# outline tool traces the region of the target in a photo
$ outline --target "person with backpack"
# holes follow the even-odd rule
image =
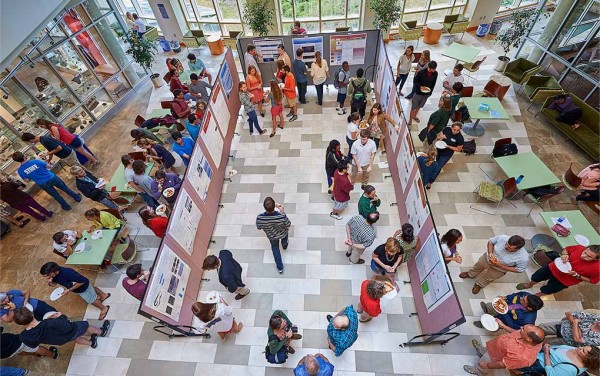
[[[337,100],[336,100],[339,105],[339,108],[336,108],[338,115],[342,115],[346,114],[346,110],[344,109],[344,105],[346,98],[350,75],[349,74],[349,63],[346,61],[344,61],[341,68],[336,71],[334,76],[333,85],[337,90],[338,88]]]
[[[586,370],[597,370],[600,364],[600,348],[595,346],[588,346],[577,348],[569,346],[552,346],[547,343],[543,345],[543,350],[538,353],[536,361],[531,366],[518,369],[522,376],[574,376],[586,374]]]
[[[363,117],[365,116],[365,112],[367,103],[367,94],[371,92],[371,87],[370,83],[367,79],[363,77],[365,71],[361,68],[359,68],[356,73],[356,77],[350,79],[350,83],[348,87],[348,94],[351,99],[351,113],[358,112]]]
[[[295,350],[290,345],[291,341],[294,340],[301,339],[302,335],[298,334],[298,328],[292,324],[292,323],[284,312],[280,310],[276,310],[272,315],[269,321],[269,327],[267,331],[268,337],[268,343],[265,349],[265,354],[266,360],[270,363],[279,364],[283,363],[287,360],[288,354],[294,354]]]

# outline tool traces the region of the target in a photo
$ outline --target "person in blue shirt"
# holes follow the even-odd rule
[[[13,289],[6,292],[0,292],[0,319],[2,322],[9,323],[13,321],[14,314],[14,310],[18,308],[23,307],[27,304],[30,304],[33,309],[34,316],[37,320],[41,321],[46,313],[58,310],[43,301],[36,299],[30,297],[30,293],[27,291],[24,292],[20,290]]]
[[[200,79],[207,77],[209,81],[209,82],[212,86],[212,76],[207,70],[205,65],[202,60],[198,59],[194,54],[191,53],[187,55],[188,60],[188,64],[190,71],[197,72]]]
[[[328,340],[328,345],[331,350],[334,351],[336,357],[338,357],[356,341],[358,337],[358,315],[352,305],[346,307],[335,316],[327,315],[327,317],[329,324],[327,328]]]
[[[177,131],[171,133],[172,138],[175,142],[173,146],[173,152],[177,153],[182,159],[186,167],[188,165],[194,148],[195,143],[193,139],[189,137],[182,137],[181,133]]]
[[[39,186],[56,200],[61,206],[63,210],[71,210],[71,207],[58,192],[55,188],[58,188],[72,197],[75,201],[80,202],[83,197],[72,190],[56,175],[49,170],[48,169],[48,163],[36,159],[30,160],[21,152],[14,152],[11,158],[16,162],[20,163],[21,165],[18,169],[18,173],[23,180],[27,182],[32,180]]]
[[[307,86],[308,82],[307,77],[307,67],[302,58],[303,52],[302,48],[298,48],[296,51],[296,57],[292,63],[292,70],[296,83],[298,90],[298,99],[300,103],[305,104],[307,103],[305,96],[307,91]]]
[[[202,119],[194,114],[190,114],[187,120],[186,124],[186,128],[191,138],[195,141],[197,141],[199,133],[200,127],[200,126]]]
[[[334,367],[329,361],[323,354],[318,353],[314,355],[307,355],[300,360],[297,366],[294,370],[294,376],[333,376]]]
[[[534,325],[537,318],[537,313],[544,305],[543,299],[533,294],[524,291],[507,295],[505,299],[508,305],[508,312],[505,314],[500,314],[495,311],[491,303],[479,302],[485,313],[495,316],[500,327],[508,332],[512,332],[519,329],[528,324]],[[479,328],[483,327],[480,321],[475,321],[474,325]]]

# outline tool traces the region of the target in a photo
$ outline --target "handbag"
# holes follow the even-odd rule
[[[420,141],[424,142],[427,137],[428,131],[428,127],[425,127],[423,130],[422,129],[418,135],[419,140],[420,138]]]
[[[571,231],[562,225],[557,223],[551,227],[551,230],[561,237],[565,237],[570,235]]]

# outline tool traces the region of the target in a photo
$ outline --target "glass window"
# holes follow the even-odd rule
[[[85,107],[93,114],[95,118],[99,118],[114,105],[113,101],[105,90],[99,90],[95,95],[85,102]]]
[[[346,21],[342,20],[338,20],[340,21],[327,21],[322,23],[321,28],[323,32],[334,32],[337,26],[338,27],[345,27],[346,25]]]
[[[240,16],[239,11],[237,5],[237,0],[217,0],[217,4],[220,11],[221,19],[228,20],[240,21]]]
[[[53,64],[55,68],[70,87],[81,99],[86,98],[89,94],[100,86],[99,82],[80,57],[73,47],[68,42],[50,52],[46,55],[47,59]]]
[[[362,1],[360,0],[348,0],[348,16],[359,16],[361,12],[361,7]]]
[[[93,120],[89,114],[83,109],[83,106],[80,106],[60,123],[70,132],[75,134],[79,134],[92,124]]]
[[[197,21],[197,19],[194,11],[193,8],[191,0],[185,0],[183,1],[184,5],[183,8],[186,18],[187,19],[193,21]]]
[[[359,29],[359,20],[357,19],[349,19],[347,22],[347,26],[351,28],[349,29],[353,31],[358,31]]]
[[[123,4],[125,7],[126,11],[133,13],[137,12],[137,11],[134,6],[132,0],[120,0]]]
[[[337,18],[345,16],[346,10],[346,0],[331,0],[329,1],[321,1],[321,14],[322,18],[333,17]],[[332,30],[327,28],[326,28],[323,25],[323,30]],[[346,25],[341,25],[344,26]]]
[[[105,88],[113,99],[113,100],[118,101],[118,98],[120,98],[128,92],[132,88],[123,74],[119,74],[111,80],[105,84]]]
[[[198,21],[217,21],[217,14],[214,7],[212,0],[196,0],[196,5],[197,15]]]
[[[540,66],[542,67],[542,71],[554,77],[558,80],[567,67],[559,61],[548,55],[541,61]]]
[[[130,59],[123,51],[122,43],[110,32],[104,32],[105,37],[103,41],[99,32],[103,32],[105,28],[99,29],[95,27],[90,27],[87,32],[90,40],[77,38],[76,44],[79,44],[78,48],[84,52],[86,57],[86,62],[91,66],[103,82],[116,73],[119,67],[113,56],[118,56],[121,67],[129,63]],[[106,45],[104,41],[109,44],[110,48]]]
[[[418,24],[424,23],[424,19],[425,13],[413,13],[411,14],[406,14],[402,16],[402,21],[405,22],[413,21],[417,21]]]
[[[453,0],[431,0],[430,7],[431,8],[440,7],[445,6],[452,5]]]
[[[450,9],[444,9],[440,10],[436,10],[428,12],[427,21],[427,22],[438,21],[443,21],[444,17],[449,14],[450,13],[448,13]]]
[[[295,5],[296,19],[319,17],[319,0],[295,0]],[[318,32],[318,27],[317,30]]]
[[[418,10],[427,9],[427,0],[406,0],[404,4],[404,10],[405,12]]]
[[[583,46],[585,41],[590,39],[595,26],[598,20],[598,15],[590,7],[594,2],[590,0],[580,7],[576,7],[573,13],[567,19],[565,23],[562,27],[554,43],[551,48],[552,51],[563,56],[568,56],[567,59],[572,58],[570,55],[576,54]]]
[[[42,131],[34,126],[36,119],[41,118],[48,118],[45,112],[11,79],[5,83],[4,87],[8,93],[8,98],[0,97],[0,116],[19,133],[28,132],[38,134]],[[19,148],[14,150],[20,150]]]
[[[583,100],[587,95],[595,89],[595,85],[574,71],[569,71],[569,72],[561,83],[561,85],[565,91],[572,93]]]
[[[586,103],[594,108],[598,109],[598,103],[600,103],[600,100],[599,95],[600,91],[597,87],[592,94],[586,101]]]
[[[293,19],[293,9],[292,0],[282,0],[281,3],[282,18],[285,20],[289,19]],[[286,27],[284,24],[284,30],[289,30],[290,27]]]
[[[88,12],[95,20],[99,18],[103,15],[113,10],[112,9],[107,0],[93,0],[87,2],[87,6],[86,8]]]
[[[138,15],[145,17],[152,18],[154,19],[155,17],[152,10],[150,5],[147,0],[135,0],[137,3],[140,9],[141,14]]]
[[[500,10],[507,9],[514,7],[517,0],[501,0],[500,5]]]

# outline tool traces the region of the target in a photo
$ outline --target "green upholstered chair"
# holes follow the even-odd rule
[[[146,33],[143,34],[143,38],[144,38],[151,41],[155,41],[158,39],[159,35],[158,30],[156,27],[150,26],[146,26]]]
[[[406,46],[406,41],[417,40],[416,46],[417,46],[423,29],[422,27],[417,27],[417,21],[410,21],[406,22],[401,22],[399,26],[399,33],[400,37],[404,40]]]
[[[530,78],[541,70],[540,66],[534,63],[523,58],[519,58],[515,60],[508,63],[503,74],[514,82],[522,86],[520,90],[524,88],[524,85]]]
[[[545,102],[547,98],[556,96],[564,91],[555,78],[551,76],[532,76],[527,82],[523,90],[525,94],[531,102],[531,103],[527,110],[536,102]]]
[[[201,45],[196,37],[191,36],[183,36],[181,41],[185,46],[188,52],[190,48],[199,48]]]
[[[505,198],[516,208],[516,207],[510,200],[518,191],[515,178],[511,177],[504,181],[501,185],[493,182],[485,181],[481,182],[474,192],[478,194],[476,201],[470,206],[472,209],[489,214],[495,215],[500,204]],[[497,204],[493,212],[489,212],[475,206],[481,198]]]
[[[470,20],[463,16],[458,14],[456,15],[451,15],[445,16],[443,23],[444,28],[450,35],[462,33],[461,40],[463,39],[464,33],[467,29],[469,25]]]
[[[189,34],[190,33],[193,37],[195,37],[200,45],[204,45],[207,43],[205,37],[203,30],[190,30]],[[188,33],[186,33],[186,36],[188,36]]]

